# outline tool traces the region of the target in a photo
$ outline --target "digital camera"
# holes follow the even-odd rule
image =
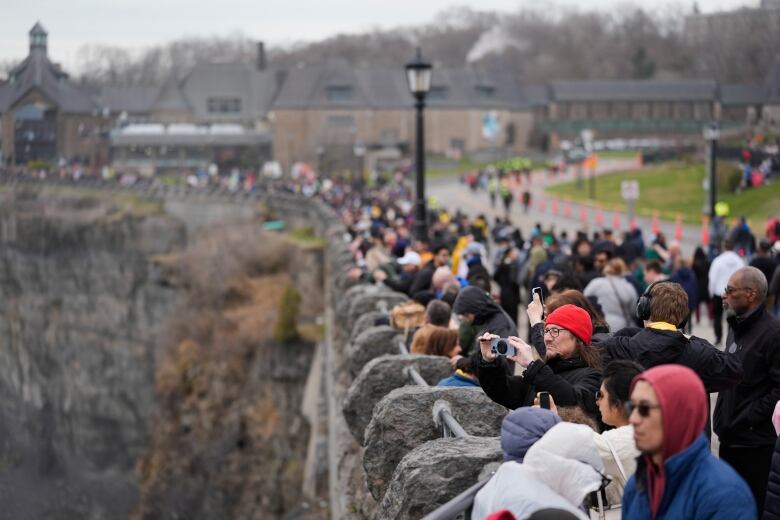
[[[494,338],[491,342],[491,352],[496,355],[503,356],[514,356],[516,353],[515,348],[510,344],[506,338]]]

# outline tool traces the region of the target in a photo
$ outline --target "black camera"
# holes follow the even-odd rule
[[[494,338],[491,342],[491,352],[496,355],[503,356],[514,356],[516,352],[515,348],[510,344],[506,338]]]

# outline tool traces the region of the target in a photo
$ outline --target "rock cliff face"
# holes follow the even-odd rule
[[[282,344],[273,339],[281,297],[289,285],[308,284],[297,289],[316,291],[317,276],[300,277],[294,270],[317,262],[316,254],[307,257],[282,238],[261,234],[256,224],[231,223],[231,227],[193,230],[165,213],[159,205],[77,195],[2,192],[0,197],[0,491],[1,517],[62,519],[185,518],[274,518],[307,508],[300,495],[302,470],[309,427],[300,415],[300,400],[315,345],[302,339]],[[304,314],[314,315],[319,311],[309,302]]]
[[[0,450],[0,500],[9,518],[120,518],[131,510],[136,500],[134,463],[147,445],[155,378],[155,340],[176,299],[175,291],[158,283],[156,272],[148,258],[184,247],[184,226],[161,215],[134,216],[99,199],[59,198],[4,194],[0,208]]]

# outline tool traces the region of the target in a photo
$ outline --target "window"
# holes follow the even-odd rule
[[[478,85],[475,87],[477,94],[477,96],[482,99],[491,99],[495,97],[495,87],[491,85]]]
[[[207,109],[209,113],[216,114],[233,114],[241,112],[241,98],[230,98],[212,97],[207,99]]]
[[[428,99],[433,100],[445,100],[448,96],[448,87],[444,86],[432,86],[430,90],[428,95]]]
[[[327,87],[327,97],[328,101],[335,102],[343,102],[351,100],[353,95],[353,87],[346,85],[334,85]]]

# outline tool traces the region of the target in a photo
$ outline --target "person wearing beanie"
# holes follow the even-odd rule
[[[562,420],[558,415],[549,410],[532,407],[522,407],[507,414],[502,421],[501,432],[501,445],[504,461],[513,461],[522,463],[525,455],[529,448],[537,441],[550,429]]]
[[[587,311],[569,303],[558,308],[546,318],[544,332],[545,356],[542,360],[534,349],[519,337],[511,336],[506,341],[517,350],[514,356],[498,356],[491,351],[491,341],[498,336],[488,331],[479,338],[480,351],[477,372],[481,385],[486,394],[496,402],[511,409],[532,405],[537,392],[548,391],[558,406],[579,406],[592,417],[599,417],[595,397],[601,383],[601,362],[599,352],[591,345],[592,329],[591,318]],[[520,365],[524,370],[522,376],[508,375],[506,369],[507,359]]]
[[[756,505],[748,486],[731,467],[711,454],[708,441],[703,432],[707,419],[707,397],[703,383],[693,370],[681,365],[661,365],[639,374],[632,383],[631,398],[627,405],[631,411],[629,420],[634,429],[634,438],[637,448],[641,453],[636,472],[629,480],[625,489],[622,507],[622,519],[666,519],[689,518],[726,519],[756,519]]]

